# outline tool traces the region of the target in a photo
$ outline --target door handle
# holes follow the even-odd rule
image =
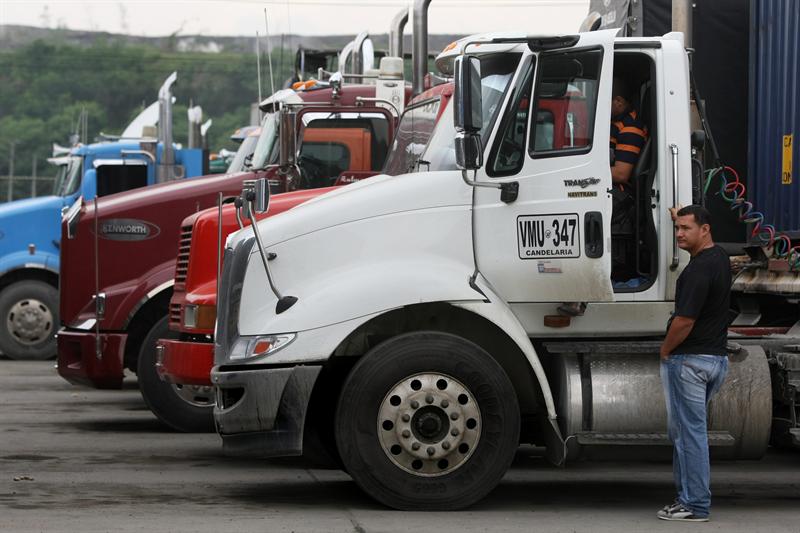
[[[585,245],[585,253],[588,258],[598,258],[602,257],[604,253],[602,213],[595,211],[585,213],[584,222],[584,232],[586,236]]]
[[[674,143],[669,146],[672,158],[672,199],[674,207],[678,205],[678,193],[679,181],[678,166],[679,162],[678,155],[678,146]],[[670,270],[676,270],[679,264],[679,249],[677,241],[677,230],[673,223],[673,254],[672,261],[670,265]]]

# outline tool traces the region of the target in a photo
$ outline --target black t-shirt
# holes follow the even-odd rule
[[[730,264],[728,256],[722,248],[716,245],[700,252],[692,258],[677,280],[674,316],[680,316],[695,319],[694,326],[686,339],[672,351],[672,354],[697,354],[726,355],[727,329],[729,322],[730,293],[731,281]]]

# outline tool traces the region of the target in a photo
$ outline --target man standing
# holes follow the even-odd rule
[[[711,503],[709,454],[707,432],[707,403],[723,384],[728,368],[726,344],[729,318],[729,294],[731,283],[729,258],[722,248],[715,245],[712,239],[709,212],[701,206],[687,206],[673,213],[679,247],[690,252],[691,260],[677,280],[674,313],[669,323],[666,337],[661,347],[661,374],[667,406],[669,436],[674,446],[673,469],[677,493],[676,501],[659,511],[657,517],[664,520],[695,521],[708,521]]]

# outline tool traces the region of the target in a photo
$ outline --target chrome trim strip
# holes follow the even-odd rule
[[[126,331],[133,318],[141,308],[141,307],[160,293],[174,285],[174,279],[171,279],[150,290],[132,309],[123,323],[122,329]]]

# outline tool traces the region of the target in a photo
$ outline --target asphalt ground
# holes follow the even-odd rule
[[[83,532],[105,531],[270,532],[433,532],[578,531],[593,532],[648,531],[800,532],[800,452],[773,450],[761,461],[713,463],[714,504],[711,522],[697,525],[659,521],[654,513],[673,498],[671,467],[668,461],[580,462],[556,469],[528,450],[522,450],[500,486],[484,500],[468,510],[450,513],[400,512],[386,509],[369,498],[342,471],[315,468],[300,458],[252,461],[222,457],[219,438],[213,434],[177,434],[165,429],[146,408],[133,381],[122,391],[99,391],[72,386],[58,377],[51,362],[24,362],[0,360],[0,531],[48,531]]]

